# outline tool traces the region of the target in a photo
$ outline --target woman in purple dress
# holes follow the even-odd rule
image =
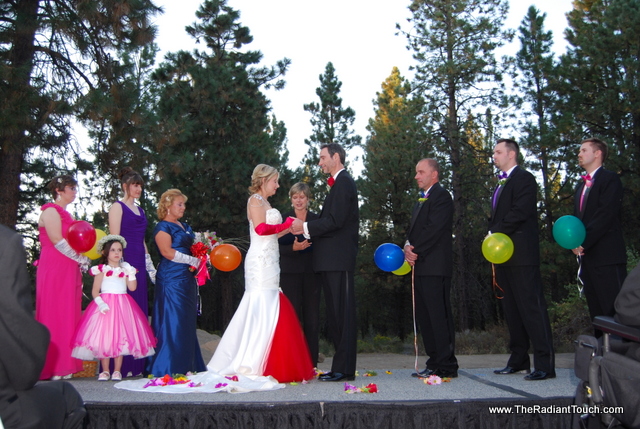
[[[135,291],[127,291],[140,307],[144,314],[148,317],[148,300],[147,271],[151,280],[154,284],[156,272],[145,242],[145,235],[147,224],[147,219],[142,208],[135,204],[136,200],[140,198],[144,182],[140,174],[129,167],[125,167],[118,175],[124,195],[122,199],[113,204],[109,211],[109,233],[123,236],[127,242],[126,261],[138,271],[136,275],[137,287]],[[143,373],[145,366],[145,359],[135,359],[131,356],[125,356],[122,367],[122,376],[137,376]]]

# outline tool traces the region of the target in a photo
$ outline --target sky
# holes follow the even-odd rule
[[[406,29],[410,28],[409,0],[228,0],[228,6],[240,11],[240,23],[248,27],[254,39],[247,48],[262,51],[264,65],[273,65],[276,61],[286,57],[293,61],[284,79],[288,82],[283,90],[266,90],[275,116],[286,125],[290,169],[298,166],[307,150],[304,140],[312,134],[311,114],[304,111],[303,104],[320,101],[315,92],[320,85],[319,78],[328,62],[332,62],[336,70],[336,76],[342,82],[341,95],[343,107],[351,107],[357,112],[353,130],[366,141],[368,120],[374,115],[373,101],[383,82],[391,73],[395,65],[406,78],[412,77],[409,67],[414,63],[411,52],[407,50],[405,37],[397,34],[396,22]],[[156,4],[164,8],[165,13],[154,20],[158,28],[157,44],[161,50],[158,59],[160,63],[165,53],[181,50],[206,49],[185,33],[184,28],[196,21],[195,13],[201,4],[201,0],[155,0]],[[572,0],[540,0],[533,2],[512,0],[505,24],[508,28],[517,29],[531,4],[547,15],[545,25],[554,35],[554,49],[561,54],[567,48],[563,33],[567,25],[565,13],[572,9]],[[516,37],[506,53],[514,54],[519,46]],[[362,155],[358,152],[347,154],[348,160]],[[358,176],[359,168],[356,161],[353,172]]]

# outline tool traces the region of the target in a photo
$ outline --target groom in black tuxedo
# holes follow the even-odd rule
[[[416,318],[422,334],[424,346],[429,357],[426,363],[426,369],[411,375],[415,377],[427,377],[431,375],[450,378],[457,377],[458,364],[454,353],[455,343],[455,331],[450,299],[451,281],[453,266],[452,237],[453,202],[450,194],[439,184],[439,166],[435,159],[423,159],[417,163],[415,179],[422,192],[422,196],[415,204],[407,238],[404,248],[405,258],[414,268],[415,280],[415,310]]]
[[[574,215],[583,221],[586,231],[586,237],[582,245],[572,250],[581,260],[580,278],[584,285],[584,291],[591,318],[601,315],[614,316],[614,303],[625,279],[627,258],[621,223],[623,187],[620,179],[616,173],[603,168],[603,164],[607,157],[608,148],[605,142],[596,138],[590,138],[582,142],[578,157],[579,163],[586,173],[576,188],[574,203]],[[596,336],[602,336],[601,331],[596,331]]]
[[[530,360],[528,352],[531,343],[533,347],[535,371],[525,376],[525,380],[537,381],[556,377],[552,336],[545,298],[543,294],[540,270],[540,261],[537,207],[537,184],[533,174],[517,166],[517,157],[520,149],[515,141],[508,139],[499,139],[494,149],[493,162],[501,172],[499,184],[492,197],[492,208],[489,229],[489,233],[503,233],[511,238],[515,252],[507,262],[495,265],[496,282],[504,291],[502,306],[509,331],[511,356],[505,368],[493,372],[497,374],[530,373]]]
[[[357,189],[353,179],[344,168],[345,158],[345,150],[337,143],[321,145],[319,165],[325,173],[330,174],[328,183],[331,188],[324,202],[320,217],[303,223],[299,220],[293,221],[292,230],[294,234],[304,233],[305,237],[312,240],[314,245],[313,258],[314,271],[321,274],[327,309],[328,334],[335,347],[331,372],[320,376],[319,381],[344,381],[355,380],[357,334],[356,323],[356,307],[354,291],[354,276],[355,264],[358,247],[359,215]]]

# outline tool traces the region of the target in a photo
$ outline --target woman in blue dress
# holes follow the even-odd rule
[[[196,334],[197,302],[197,284],[190,266],[199,266],[199,259],[191,256],[190,249],[194,239],[194,233],[188,225],[179,221],[185,212],[187,197],[176,189],[170,189],[161,195],[158,210],[159,221],[153,234],[158,249],[162,257],[157,269],[152,324],[153,329],[158,341],[155,355],[150,357],[146,372],[160,377],[166,374],[185,374],[189,371],[193,372],[206,371],[206,366],[202,357]]]

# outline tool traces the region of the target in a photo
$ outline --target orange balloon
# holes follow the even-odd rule
[[[235,270],[240,265],[242,258],[240,252],[236,246],[229,244],[221,244],[213,249],[210,254],[210,260],[212,264],[216,269],[227,272]]]

